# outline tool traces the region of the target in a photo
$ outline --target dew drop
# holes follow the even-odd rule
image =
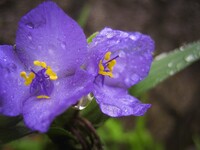
[[[66,49],[66,45],[63,41],[63,43],[61,43],[61,47],[64,49]]]
[[[113,37],[113,35],[111,34],[107,34],[106,38],[107,37],[109,39]]]
[[[194,60],[195,59],[193,55],[189,55],[184,59],[188,62],[190,62]]]
[[[128,36],[131,38],[129,39],[136,40],[136,36],[132,35]]]
[[[28,35],[28,39],[31,40],[32,40],[32,36],[30,35]]]
[[[169,74],[172,75],[174,75],[175,71],[174,70],[170,70]]]
[[[167,53],[163,53],[155,57],[155,60],[159,60],[165,58],[167,55]]]
[[[140,78],[137,74],[133,74],[131,77],[132,82],[136,83],[137,82],[141,79]]]
[[[125,57],[126,55],[124,51],[120,51],[118,55],[120,56],[118,57]]]
[[[85,109],[90,103],[93,99],[94,97],[92,93],[90,93],[86,96],[83,96],[79,101],[77,105],[74,106],[76,109],[81,110]]]
[[[183,46],[181,48],[180,46],[180,51],[184,51],[185,50]]]
[[[170,69],[173,65],[173,64],[172,62],[168,63],[167,67],[168,66]]]
[[[5,61],[6,63],[7,60],[5,56],[3,59],[3,61]]]
[[[33,23],[30,22],[25,25],[30,29],[33,29],[34,27]]]

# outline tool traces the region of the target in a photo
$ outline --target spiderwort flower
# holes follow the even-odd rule
[[[74,104],[83,96],[88,94],[92,87],[90,84],[92,79],[86,72],[80,68],[87,54],[87,44],[85,36],[82,30],[75,21],[69,17],[54,3],[49,1],[41,4],[37,7],[21,18],[17,32],[16,39],[16,47],[14,48],[8,45],[0,45],[0,70],[1,74],[0,83],[0,113],[5,115],[12,116],[23,115],[24,119],[26,125],[33,130],[37,130],[41,132],[46,132],[50,124],[55,117],[65,111],[69,107]]]
[[[137,98],[133,97],[128,94],[128,88],[144,79],[148,74],[151,65],[152,59],[152,53],[154,49],[154,43],[152,39],[148,36],[137,32],[131,33],[115,30],[109,28],[105,28],[95,37],[88,47],[88,60],[86,64],[87,71],[94,76],[95,76],[93,93],[103,113],[113,117],[132,115],[139,116],[144,114],[150,106],[150,104],[142,104]]]

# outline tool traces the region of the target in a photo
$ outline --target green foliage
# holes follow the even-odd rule
[[[78,24],[82,27],[85,27],[86,24],[90,13],[90,6],[87,2],[83,7],[79,16],[78,21],[77,19]]]
[[[105,145],[105,149],[111,150],[115,150],[122,149],[123,146],[123,149],[143,150],[163,150],[163,148],[162,144],[155,142],[155,141],[149,132],[146,128],[146,121],[145,117],[138,117],[136,120],[136,126],[131,129],[133,130],[125,131],[124,130],[125,127],[123,126],[121,121],[114,119],[109,119],[105,124],[105,125],[98,129],[98,132],[103,141]]]
[[[200,135],[195,135],[193,138],[194,143],[196,147],[196,150],[200,150]]]
[[[14,141],[4,146],[4,149],[8,148],[6,149],[19,150],[44,150],[46,142],[47,137],[41,136],[41,135],[36,137],[30,138],[31,137],[27,138],[24,138],[17,141]]]
[[[94,37],[95,38],[99,32],[96,32],[94,33],[87,38],[87,43],[91,43]]]
[[[149,74],[147,78],[138,84],[134,86],[130,89],[130,93],[136,96],[138,96],[150,89],[154,87],[161,82],[171,76],[177,73],[196,61],[200,59],[200,42],[194,42],[196,43],[192,43],[179,48],[180,49],[175,49],[175,50],[169,53],[163,53],[155,57]]]

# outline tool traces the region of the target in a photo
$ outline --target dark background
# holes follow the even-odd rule
[[[88,36],[94,32],[100,30],[106,26],[121,30],[132,31],[139,31],[150,35],[155,40],[156,46],[156,54],[169,51],[187,43],[199,40],[200,36],[200,0],[55,0],[59,6],[73,18],[78,19],[83,6],[88,5],[90,9],[90,13],[86,25],[84,26],[84,30],[87,36]],[[193,137],[200,134],[200,74],[200,62],[193,63],[194,64],[160,84],[157,87],[150,91],[149,98],[153,106],[147,114],[148,116],[148,127],[155,139],[162,141],[165,145],[166,149],[175,150],[181,149],[190,150],[194,149]],[[17,24],[20,18],[21,17],[30,10],[38,5],[43,0],[0,0],[0,44],[15,44],[15,35],[17,28]]]

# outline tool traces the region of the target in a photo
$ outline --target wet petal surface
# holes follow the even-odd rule
[[[37,69],[33,64],[34,60],[44,61],[57,73],[59,77],[66,75],[70,75],[74,73],[76,67],[81,65],[86,55],[86,48],[87,44],[85,36],[82,30],[76,22],[64,13],[65,12],[54,3],[49,1],[50,2],[44,2],[24,16],[20,20],[16,38],[16,47],[19,57],[26,66],[31,69]]]
[[[17,57],[14,51],[12,46],[5,45],[1,45],[0,48],[0,71],[1,75],[0,80],[0,113],[5,114],[3,115],[14,116],[19,115],[21,112],[22,103],[29,95],[29,88],[24,85],[24,81],[20,76],[20,72],[24,70],[23,66]]]
[[[124,88],[128,88],[142,80],[147,76],[150,69],[151,64],[152,60],[152,53],[154,49],[154,43],[152,39],[148,36],[137,32],[131,33],[115,30],[108,28],[106,28],[101,31],[89,46],[89,59],[87,70],[93,74],[98,73],[100,59],[101,61],[109,50],[111,53],[111,59],[116,57],[116,64],[113,68],[113,79],[105,75],[104,83],[111,86],[119,87]]]
[[[37,99],[36,97],[32,97],[30,98],[24,103],[23,108],[23,113],[25,124],[30,128],[34,130],[37,130],[41,132],[46,132],[47,130],[54,118],[63,112],[72,105],[76,103],[82,96],[86,96],[93,88],[91,84],[92,80],[91,76],[86,73],[85,71],[79,70],[78,70],[74,76],[67,77],[62,79],[56,80],[54,84],[55,88],[49,99]]]
[[[144,104],[142,103],[137,99],[128,94],[126,90],[119,88],[110,87],[105,85],[103,86],[96,86],[95,88],[94,95],[101,108],[102,112],[112,117],[128,116],[129,115],[139,116],[144,115],[144,114],[148,109],[152,105],[148,104]]]

